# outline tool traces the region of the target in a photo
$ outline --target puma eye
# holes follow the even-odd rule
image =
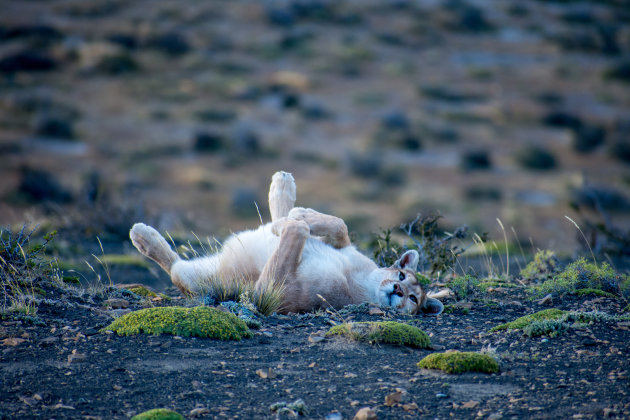
[[[399,272],[399,280],[401,281],[405,280],[405,276],[406,277],[404,273],[403,272]]]
[[[418,302],[417,298],[415,297],[417,296],[411,295],[410,294],[409,299],[415,304],[419,303]]]

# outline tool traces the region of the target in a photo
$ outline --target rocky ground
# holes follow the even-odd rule
[[[519,332],[488,332],[492,327],[530,313],[552,307],[569,310],[593,311],[621,314],[623,301],[605,297],[568,297],[543,304],[531,300],[520,287],[495,288],[461,302],[447,302],[447,311],[438,317],[409,317],[376,308],[361,307],[334,313],[261,316],[261,328],[253,330],[255,336],[234,342],[166,335],[121,337],[101,329],[122,313],[153,305],[195,305],[194,301],[175,296],[170,300],[142,300],[112,287],[95,294],[78,289],[45,289],[48,297],[42,300],[35,316],[8,318],[0,323],[1,418],[128,418],[147,409],[166,407],[177,411],[189,418],[290,418],[290,413],[276,414],[269,408],[278,402],[292,403],[302,400],[295,410],[306,418],[352,418],[362,407],[369,407],[381,418],[627,418],[630,414],[630,366],[627,355],[630,351],[630,323],[626,321],[597,322],[576,326],[556,337],[528,337]],[[432,349],[416,349],[383,344],[360,343],[322,336],[335,323],[366,320],[397,320],[417,326],[431,336]],[[454,375],[418,368],[417,363],[429,353],[448,350],[485,351],[500,362],[500,374],[469,373]]]

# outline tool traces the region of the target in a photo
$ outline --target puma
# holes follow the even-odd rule
[[[201,294],[209,280],[217,277],[234,281],[251,282],[259,291],[276,281],[284,287],[281,313],[309,312],[331,305],[336,308],[366,302],[392,307],[403,313],[436,315],[442,312],[443,304],[436,299],[429,297],[415,276],[420,255],[414,250],[406,251],[390,268],[380,268],[370,259],[359,252],[351,243],[346,225],[342,219],[309,209],[294,207],[296,196],[295,181],[290,173],[278,172],[273,176],[269,192],[269,205],[272,221],[254,230],[243,231],[230,237],[216,254],[188,260],[181,259],[155,229],[142,223],[135,224],[130,231],[130,237],[134,245],[142,254],[158,263],[171,277],[173,284],[186,294]]]

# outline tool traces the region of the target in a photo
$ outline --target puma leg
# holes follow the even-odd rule
[[[296,207],[289,212],[288,219],[304,221],[309,226],[311,235],[321,237],[324,242],[338,249],[346,247],[351,244],[348,233],[347,227],[344,221],[340,218],[334,216],[323,214],[311,209]]]
[[[290,288],[293,290],[285,290],[285,302],[287,293],[294,294],[298,285],[294,285],[291,280],[295,278],[305,244],[309,236],[309,227],[305,222],[294,220],[287,220],[284,224],[281,232],[279,245],[265,265],[256,283],[256,291],[261,292],[273,286],[288,287],[287,283],[291,283]]]
[[[278,220],[283,217],[286,217],[295,204],[296,198],[296,187],[294,179],[290,173],[279,171],[273,175],[269,193],[269,206],[272,222]]]
[[[135,223],[130,232],[130,237],[134,246],[144,255],[157,263],[169,274],[174,263],[179,260],[179,256],[174,252],[161,234],[153,228],[142,223]]]

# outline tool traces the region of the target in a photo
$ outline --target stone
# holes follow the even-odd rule
[[[125,309],[129,307],[129,303],[130,302],[125,299],[119,298],[110,298],[105,301],[105,305],[110,307],[113,309]]]
[[[368,407],[364,407],[357,411],[357,412],[353,418],[353,420],[376,420],[379,418],[378,417],[375,411]]]

